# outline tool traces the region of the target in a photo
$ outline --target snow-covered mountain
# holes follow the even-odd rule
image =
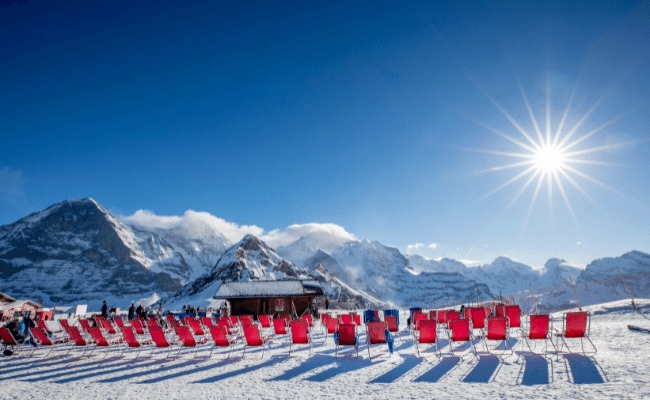
[[[621,257],[609,257],[595,260],[588,264],[585,269],[580,274],[578,278],[578,282],[592,282],[619,276],[618,269],[623,274],[637,274],[650,273],[650,254],[645,253],[638,251],[634,251],[623,254]]]
[[[130,228],[118,221],[93,199],[73,199],[52,206],[41,212],[32,214],[10,225],[0,227],[0,287],[11,295],[42,301],[47,305],[56,304],[69,304],[85,300],[96,300],[104,297],[117,298],[136,298],[156,292],[176,291],[181,285],[180,280],[161,265],[155,265],[149,261]]]
[[[526,290],[532,285],[533,288],[545,288],[565,285],[569,283],[569,277],[575,282],[582,270],[569,265],[563,260],[555,258],[548,260],[543,269],[534,269],[524,264],[513,261],[506,257],[499,257],[491,263],[476,267],[468,267],[458,261],[444,258],[440,260],[427,259],[417,255],[407,255],[412,267],[416,271],[443,272],[457,272],[465,277],[488,285],[492,293],[505,295],[509,295]]]
[[[358,243],[358,241],[353,240],[346,236],[334,234],[330,231],[315,231],[303,236],[287,246],[280,246],[276,248],[277,254],[291,261],[298,266],[304,267],[307,260],[314,256],[317,251],[321,251],[328,254],[339,250],[349,244]]]
[[[163,300],[167,308],[171,308],[188,303],[198,306],[207,306],[212,304],[211,299],[223,282],[264,280],[301,279],[309,279],[308,275],[304,271],[300,271],[295,265],[277,255],[274,250],[253,235],[248,234],[239,242],[230,247],[220,258],[211,271],[184,286],[181,291]]]

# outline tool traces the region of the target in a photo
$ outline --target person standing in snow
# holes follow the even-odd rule
[[[325,302],[326,310],[330,309],[329,308],[329,305],[330,303],[328,298],[326,298]]]
[[[108,312],[109,308],[106,300],[104,300],[101,309],[101,314],[102,318],[107,319],[108,317]]]
[[[129,320],[133,320],[135,317],[136,309],[134,304],[133,302],[128,311],[128,318]]]

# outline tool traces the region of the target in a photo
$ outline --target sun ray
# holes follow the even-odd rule
[[[484,124],[479,121],[474,120],[476,123],[480,125],[498,135],[510,141],[531,152],[537,151],[536,150],[536,149],[526,144],[503,133]]]
[[[551,147],[551,121],[550,100],[550,96],[551,86],[549,73],[547,71],[546,92],[546,145]]]
[[[596,165],[603,166],[629,167],[632,167],[632,165],[626,164],[616,163],[597,161],[589,160],[585,160],[569,158],[565,158],[563,162],[582,164]]]
[[[578,184],[566,171],[562,170],[558,171],[581,193],[594,205],[597,209],[602,210],[602,209],[598,203]]]
[[[516,74],[516,79],[522,96],[524,101],[530,118],[533,124],[534,128],[541,143],[545,142],[544,141],[541,131],[538,125],[531,106],[519,77]]]
[[[637,143],[633,140],[634,141],[630,141],[613,144],[606,145],[593,148],[576,151],[572,152],[564,153],[566,157],[570,157],[578,155],[586,154],[596,152],[607,150],[613,150],[630,145]]]
[[[577,139],[573,142],[567,145],[563,148],[564,151],[568,150],[576,145],[581,142],[592,136],[596,133],[610,125],[612,123],[618,120],[623,117],[627,113],[622,113],[616,117],[597,128]]]
[[[500,190],[511,184],[527,174],[532,171],[537,167],[533,166],[532,166],[527,169],[511,179],[490,192],[482,197],[478,200],[479,202],[494,194]]]
[[[576,124],[567,134],[563,140],[557,145],[562,148],[564,145],[586,120],[591,114],[599,105],[614,87],[610,87],[594,104],[580,120]]]
[[[489,172],[493,172],[503,170],[509,169],[522,166],[529,165],[533,164],[534,163],[533,159],[528,161],[524,161],[516,163],[499,166],[490,168],[485,170],[479,171],[475,174],[481,174]]]
[[[581,229],[569,200],[567,196],[557,171],[554,171],[553,174],[555,180],[562,197],[568,209],[572,219],[578,232],[582,235]]]
[[[505,214],[514,204],[523,193],[526,189],[533,181],[537,176],[543,172],[539,171],[540,170],[534,172],[524,185],[517,193],[514,197],[509,203],[503,211],[499,217],[500,218],[502,218]]]
[[[574,98],[577,91],[577,84],[573,89],[566,108],[564,112],[561,120],[558,126],[555,136],[553,140],[552,146],[557,146],[557,143],[561,135],[561,132],[565,123],[567,117],[572,103]]]
[[[536,149],[540,148],[539,144],[535,142],[532,138],[505,110],[492,96],[486,94],[487,97],[512,124]]]
[[[622,194],[622,193],[615,189],[593,178],[588,175],[581,172],[567,165],[565,165],[562,167],[566,170],[570,171],[579,176],[589,181],[609,190],[615,193],[623,195]]]
[[[535,155],[521,153],[507,152],[492,150],[476,149],[466,148],[462,148],[462,150],[487,154],[500,155],[515,157],[532,159]]]
[[[539,179],[530,205],[524,222],[524,228],[525,228],[529,221],[532,214],[532,211],[536,202],[538,196],[543,182],[544,182],[545,173],[543,172],[542,172]]]

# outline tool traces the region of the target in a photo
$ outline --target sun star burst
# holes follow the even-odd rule
[[[575,146],[584,142],[595,134],[619,119],[621,115],[574,139],[575,134],[579,135],[581,127],[587,119],[597,108],[607,94],[602,95],[571,129],[565,132],[564,128],[576,91],[575,87],[554,134],[552,133],[550,95],[550,80],[547,79],[546,91],[545,128],[543,132],[538,123],[520,80],[517,78],[518,85],[535,132],[527,132],[492,96],[486,95],[489,99],[521,135],[521,139],[514,137],[478,122],[482,126],[519,147],[520,152],[479,149],[468,150],[516,159],[516,162],[496,166],[482,172],[491,172],[509,169],[523,168],[523,171],[508,180],[479,199],[482,200],[509,186],[518,181],[524,180],[524,184],[505,208],[502,215],[515,203],[529,186],[535,187],[524,225],[526,225],[532,213],[540,191],[545,187],[548,194],[550,210],[552,214],[554,187],[558,190],[576,227],[580,231],[579,225],[563,183],[568,183],[598,208],[598,204],[576,180],[577,177],[618,193],[619,192],[576,168],[579,164],[607,166],[621,165],[589,159],[578,158],[587,154],[592,154],[613,149],[630,144],[629,142],[581,149],[576,151]]]

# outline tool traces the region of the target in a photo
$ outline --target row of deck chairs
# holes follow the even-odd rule
[[[428,313],[414,313],[412,318],[414,322],[412,332],[418,354],[420,345],[425,344],[435,345],[440,357],[439,330],[441,326],[449,341],[450,354],[454,355],[454,344],[460,342],[469,342],[476,356],[475,339],[482,339],[485,348],[488,353],[496,354],[495,348],[502,342],[505,344],[503,354],[509,349],[510,355],[514,354],[514,350],[510,343],[510,337],[514,336],[524,340],[529,351],[534,353],[537,349],[537,342],[544,341],[544,356],[548,356],[548,347],[549,343],[558,355],[566,347],[566,352],[588,354],[597,351],[589,337],[590,329],[590,314],[586,311],[564,313],[562,331],[554,330],[549,314],[529,315],[527,326],[523,326],[519,306],[500,306],[494,317],[488,317],[488,310],[483,308],[465,308],[465,319],[460,319],[460,313],[452,310],[433,310]],[[575,339],[580,341],[580,351],[569,346],[569,342]],[[488,342],[498,342],[497,346],[490,349],[488,345]],[[554,335],[558,340],[558,347],[553,342]],[[587,341],[592,349],[584,349]]]

